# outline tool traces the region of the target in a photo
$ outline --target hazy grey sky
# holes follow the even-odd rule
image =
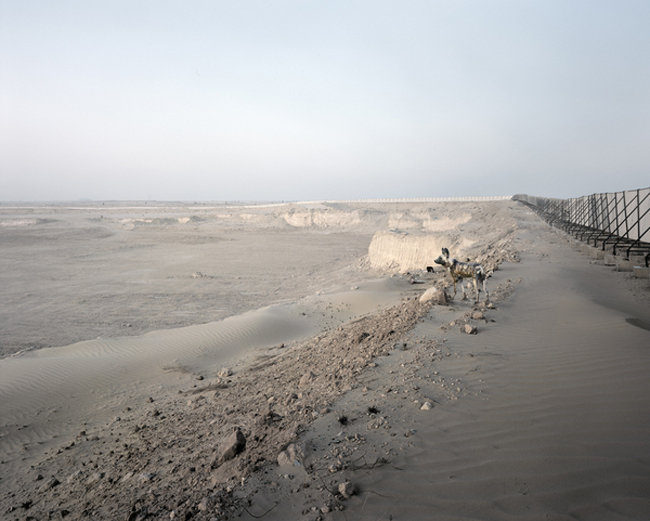
[[[569,197],[650,186],[650,0],[491,0],[405,1],[357,0],[233,1],[95,0],[66,1],[0,0],[0,200],[148,199],[167,200],[284,200],[532,194],[544,196]]]

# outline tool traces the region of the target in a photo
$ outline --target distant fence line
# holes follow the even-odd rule
[[[438,202],[471,202],[494,201],[511,200],[513,196],[507,195],[509,196],[493,196],[459,197],[425,198],[396,198],[374,199],[337,200],[307,201],[300,202],[296,204],[324,203],[328,204],[337,203],[351,204],[378,203],[415,203]]]
[[[528,205],[550,224],[566,231],[581,240],[604,250],[611,249],[614,255],[621,251],[628,257],[632,255],[643,255],[647,267],[650,259],[650,188],[611,193],[602,193],[570,199],[554,199],[518,194],[512,198]]]

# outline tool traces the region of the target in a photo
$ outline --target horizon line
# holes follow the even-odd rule
[[[449,202],[496,201],[512,199],[512,194],[502,196],[473,196],[451,197],[409,198],[374,198],[340,199],[287,200],[191,200],[163,200],[151,199],[147,200],[137,199],[88,199],[66,200],[32,201],[27,200],[17,201],[0,201],[0,206],[4,205],[8,207],[21,208],[41,207],[51,205],[65,205],[75,208],[83,208],[79,204],[102,204],[107,203],[118,204],[137,203],[145,205],[165,204],[202,205],[210,204],[223,206],[238,205],[250,205],[259,206],[263,205],[306,204],[367,203],[383,204],[398,203],[441,202]]]

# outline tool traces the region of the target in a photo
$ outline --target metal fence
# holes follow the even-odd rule
[[[650,261],[650,188],[612,193],[603,193],[569,199],[553,199],[531,196],[524,194],[515,195],[513,199],[522,202],[530,207],[550,224],[564,230],[580,240],[606,251],[611,250],[614,255],[623,255],[629,258],[632,255],[644,256],[646,267]]]

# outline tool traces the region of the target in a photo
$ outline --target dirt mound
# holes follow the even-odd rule
[[[376,366],[372,359],[390,352],[427,313],[431,305],[411,299],[382,312],[359,319],[290,347],[278,346],[242,373],[209,380],[198,377],[193,386],[187,378],[181,380],[183,387],[161,400],[150,399],[133,403],[103,429],[91,430],[82,425],[75,441],[65,443],[24,475],[17,476],[13,494],[0,498],[0,513],[12,515],[27,514],[35,519],[59,517],[73,520],[87,518],[120,519],[172,518],[185,519],[223,519],[242,514],[248,504],[233,493],[234,483],[244,484],[250,475],[277,461],[279,455],[290,446],[316,417],[328,413],[336,400],[357,386],[359,375],[367,368]]]

